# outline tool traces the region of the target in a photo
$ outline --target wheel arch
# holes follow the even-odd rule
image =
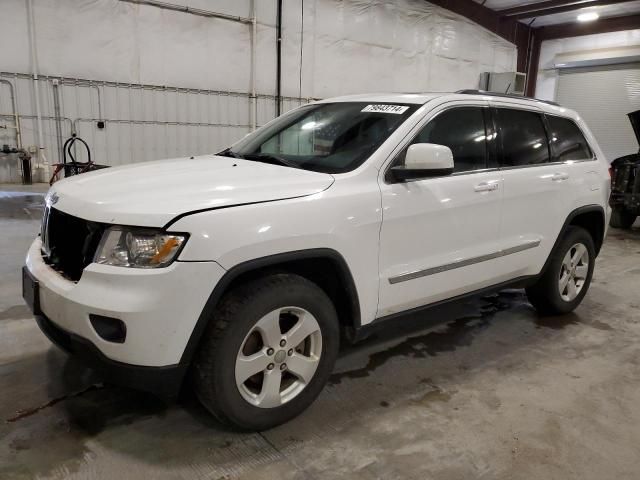
[[[590,233],[593,239],[597,257],[604,241],[605,225],[605,212],[603,207],[598,205],[591,205],[575,209],[569,216],[563,228],[563,232],[569,225],[582,227]]]
[[[593,239],[596,253],[597,256],[603,244],[605,231],[605,212],[603,206],[594,204],[580,207],[572,211],[567,217],[557,237],[549,255],[541,271],[541,275],[545,272],[549,264],[553,254],[561,241],[568,227],[573,226],[578,226],[583,228],[589,232]]]
[[[327,248],[316,248],[276,254],[243,262],[229,269],[215,286],[206,303],[196,323],[180,360],[180,364],[187,365],[191,363],[206,328],[216,307],[224,295],[240,283],[265,275],[284,272],[298,274],[315,283],[327,293],[336,308],[340,324],[346,331],[348,335],[361,324],[360,306],[357,289],[350,270],[343,256],[335,250]]]

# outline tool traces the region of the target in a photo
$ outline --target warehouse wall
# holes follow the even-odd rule
[[[536,98],[555,101],[556,97],[558,74],[558,69],[551,69],[557,55],[598,50],[605,54],[607,49],[614,49],[628,47],[640,46],[640,29],[632,30],[591,35],[544,41],[541,46],[539,65],[536,87]]]
[[[44,155],[51,163],[58,161],[56,125],[65,139],[74,130],[90,143],[96,162],[114,165],[158,158],[211,152],[226,146],[250,131],[252,109],[250,96],[252,76],[251,25],[115,0],[32,0],[36,59],[39,81]],[[282,67],[283,111],[313,99],[358,92],[385,91],[445,91],[476,87],[481,71],[510,71],[515,69],[516,47],[463,18],[421,0],[377,1],[351,0],[284,0],[283,19]],[[37,145],[34,82],[30,76],[34,66],[30,57],[29,18],[26,0],[3,0],[0,5],[3,27],[0,31],[0,77],[11,81],[17,92],[24,146]],[[256,0],[255,89],[257,93],[257,125],[263,124],[275,116],[276,56],[275,28],[276,0]],[[174,0],[184,5],[247,18],[252,15],[250,0]],[[0,127],[0,143],[15,144],[7,85],[0,85]],[[6,162],[0,156],[0,181],[7,176]],[[54,102],[56,88],[60,99],[60,115],[56,114]],[[98,129],[97,120],[107,120],[105,129]]]

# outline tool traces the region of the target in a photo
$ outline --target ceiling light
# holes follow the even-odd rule
[[[577,20],[580,22],[587,22],[596,20],[599,18],[599,14],[596,12],[584,12],[586,13],[582,13],[577,16]]]

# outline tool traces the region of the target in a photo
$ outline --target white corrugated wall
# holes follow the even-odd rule
[[[610,162],[622,156],[638,152],[638,143],[627,114],[640,109],[640,63],[562,70],[558,78],[557,99],[562,105],[575,110],[582,116],[596,138],[600,147]]]
[[[169,10],[117,0],[32,0],[40,97],[44,156],[51,164],[58,161],[53,81],[60,79],[58,89],[60,101],[60,129],[66,139],[74,130],[90,144],[96,162],[110,165],[211,152],[221,149],[250,131],[252,55],[251,24]],[[385,91],[446,91],[477,87],[480,71],[514,71],[516,59],[516,47],[464,18],[420,0],[283,0],[282,82],[283,112],[311,99],[360,92]],[[12,83],[16,91],[24,147],[38,145],[33,72],[30,50],[28,0],[3,0],[0,5],[3,27],[0,31],[0,77]],[[256,0],[255,90],[257,94],[257,125],[263,124],[275,116],[276,62],[276,0]],[[177,4],[245,18],[251,18],[251,0],[173,0]],[[0,144],[16,145],[8,86],[0,83],[0,128]],[[17,170],[8,168],[15,160],[0,154],[0,181],[16,180]],[[105,129],[98,129],[97,120],[107,120]]]

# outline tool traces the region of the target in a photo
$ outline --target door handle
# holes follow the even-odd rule
[[[569,177],[570,176],[566,173],[554,173],[551,177],[552,181],[563,181],[568,179]]]
[[[485,192],[494,191],[498,189],[500,185],[496,182],[483,182],[479,184],[478,184],[474,187],[474,191],[477,192]]]

